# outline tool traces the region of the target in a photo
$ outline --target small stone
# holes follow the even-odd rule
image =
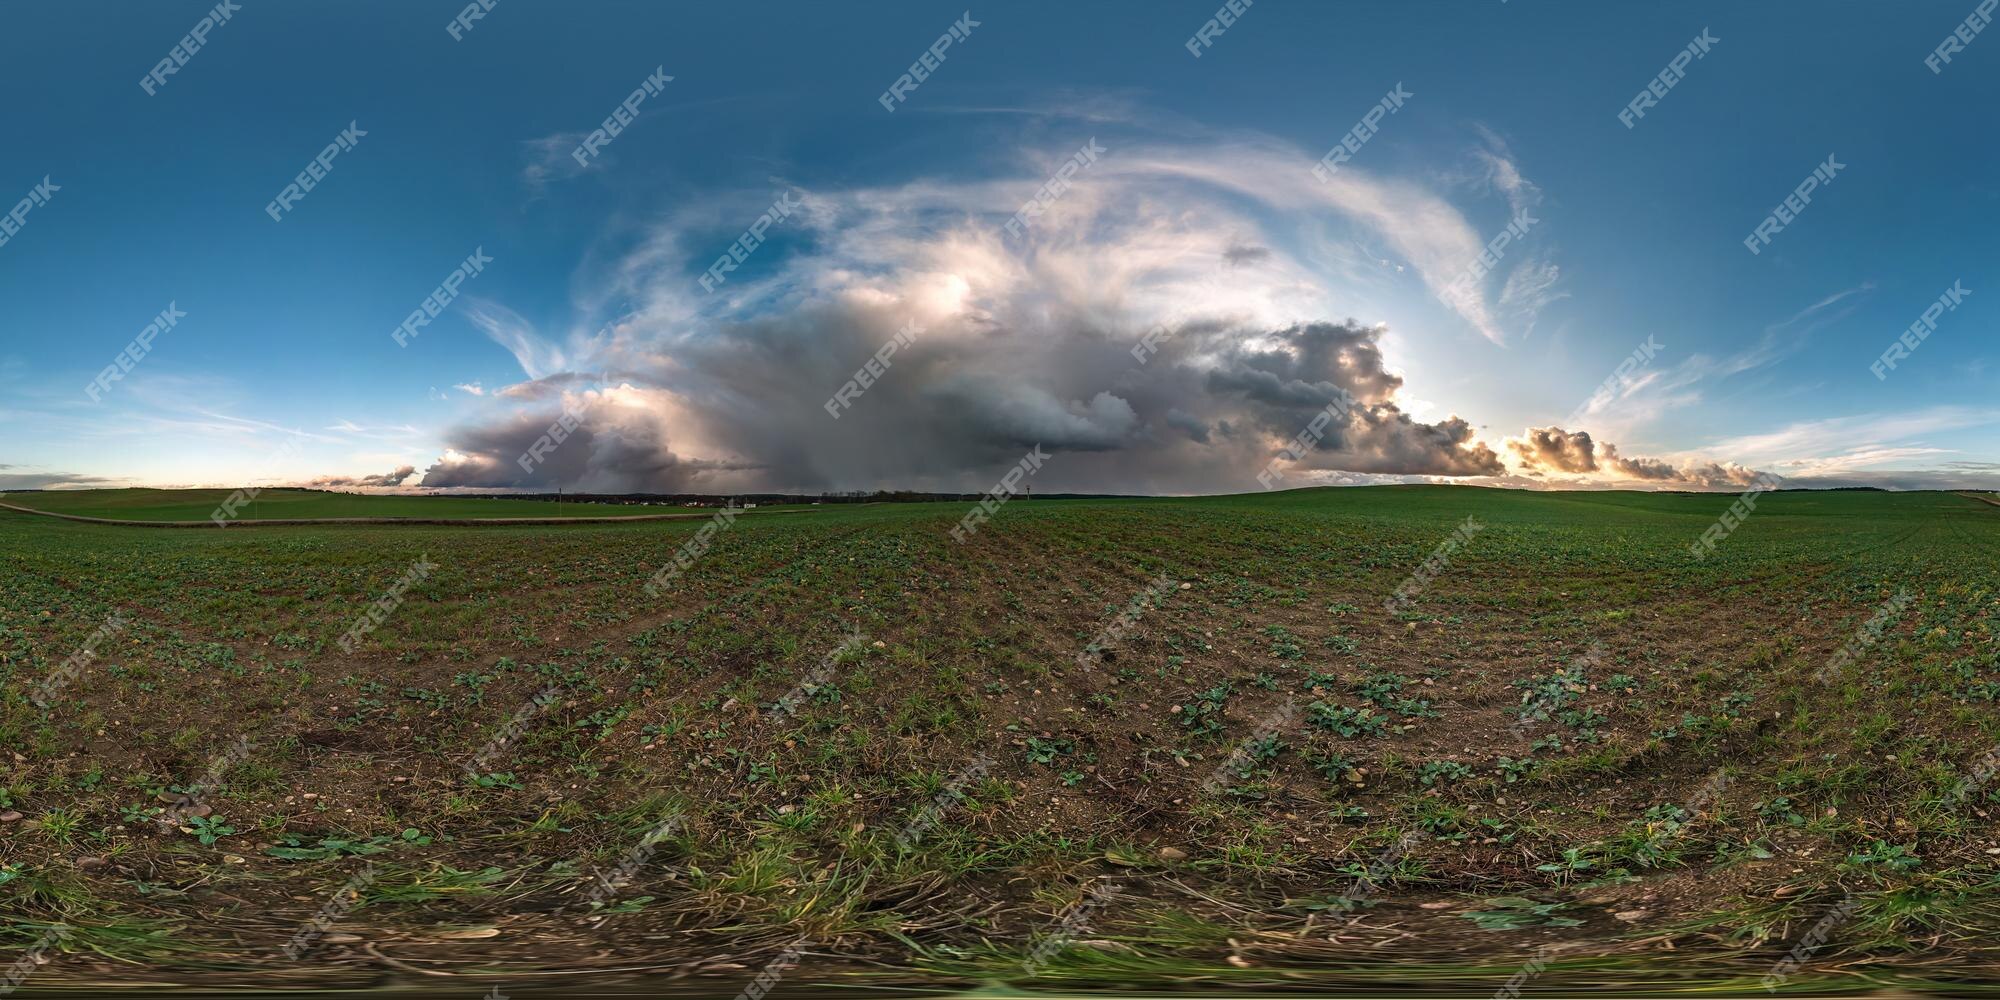
[[[238,865],[247,863],[247,859],[243,856],[232,854],[225,854],[223,858],[224,864],[233,864]]]
[[[1191,582],[1183,582],[1179,585],[1179,589],[1184,590],[1189,590],[1193,586]]]
[[[80,870],[93,870],[103,868],[108,865],[108,860],[101,857],[91,856],[78,859],[75,866]]]
[[[23,814],[17,811],[10,810],[0,811],[0,822],[12,823],[23,819]]]
[[[1174,847],[1162,847],[1157,852],[1160,859],[1167,861],[1178,861],[1185,860],[1188,856],[1186,852]]]
[[[1626,922],[1633,922],[1644,918],[1649,915],[1647,911],[1641,910],[1627,910],[1618,912],[1614,914],[1615,919]]]

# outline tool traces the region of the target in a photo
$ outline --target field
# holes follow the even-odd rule
[[[705,522],[478,527],[368,525],[165,532],[0,513],[0,755],[0,949],[21,949],[62,923],[65,952],[37,979],[205,983],[254,970],[262,984],[423,982],[469,995],[559,972],[749,976],[796,955],[796,982],[943,980],[1042,987],[1205,980],[1246,988],[1302,981],[1496,986],[1524,968],[1543,985],[1675,981],[1688,988],[1755,987],[1791,951],[1785,988],[1950,980],[2000,965],[2000,786],[1985,761],[2000,741],[2000,509],[1967,495],[1863,492],[1770,494],[1703,560],[1688,551],[1734,495],[1518,492],[1447,487],[1383,487],[1185,500],[1013,501],[963,547],[946,536],[965,504],[888,504],[737,521],[654,594],[645,586]],[[432,566],[349,654],[337,641],[420,560]],[[205,518],[213,500],[161,496],[106,517]],[[1414,586],[1410,576],[1457,531],[1462,542]]]
[[[272,488],[259,491],[250,501],[239,506],[234,521],[315,518],[404,518],[459,519],[583,517],[625,517],[690,512],[668,507],[444,496],[435,497],[355,494],[313,490]],[[0,494],[0,502],[55,513],[116,520],[205,522],[236,491],[228,490],[171,490],[137,488]]]

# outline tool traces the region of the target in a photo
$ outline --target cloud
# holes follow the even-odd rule
[[[452,448],[424,472],[422,487],[553,488],[560,486],[584,492],[691,492],[700,490],[702,475],[720,470],[740,471],[758,468],[750,462],[685,459],[673,450],[669,427],[677,407],[655,390],[623,385],[543,396],[535,406],[510,412],[499,419],[460,428],[451,435]],[[572,415],[574,427],[562,433],[559,443],[554,429],[565,413]],[[536,457],[529,452],[546,435],[553,446]]]
[[[1458,281],[1485,250],[1486,239],[1461,210],[1436,191],[1412,181],[1379,177],[1349,165],[1322,183],[1309,173],[1313,157],[1294,147],[1261,138],[1219,140],[1207,149],[1144,147],[1122,150],[1115,147],[1091,169],[1100,188],[1119,185],[1129,194],[1152,192],[1178,199],[1212,201],[1219,192],[1258,203],[1265,211],[1317,222],[1331,220],[1346,228],[1345,248],[1355,239],[1378,240],[1414,269],[1431,294],[1494,344],[1505,343],[1505,334],[1478,284]],[[1314,249],[1317,256],[1341,255],[1343,251],[1325,245]],[[1059,205],[1060,209],[1079,203],[1073,190]],[[1259,245],[1277,247],[1274,239],[1260,239]]]
[[[1165,422],[1168,427],[1178,430],[1194,441],[1204,444],[1211,443],[1209,424],[1198,418],[1177,408],[1172,408],[1167,411]]]
[[[129,481],[90,475],[67,473],[0,473],[0,490],[84,489],[114,487],[129,485]],[[18,468],[10,465],[1,468]]]
[[[1267,247],[1233,244],[1224,251],[1223,256],[1226,261],[1232,265],[1240,265],[1259,262],[1270,258],[1272,251]]]
[[[1705,400],[1704,388],[1736,376],[1762,370],[1804,349],[1814,333],[1849,316],[1859,304],[1857,298],[1873,290],[1873,283],[1865,283],[1827,295],[1784,319],[1765,326],[1755,342],[1740,351],[1718,357],[1703,353],[1693,354],[1670,366],[1655,368],[1643,366],[1626,377],[1599,386],[1592,396],[1564,419],[1564,423],[1585,425],[1603,434],[1618,434],[1656,421],[1672,411],[1694,406]],[[1672,343],[1661,346],[1672,350]]]
[[[1540,478],[1556,472],[1581,477],[1595,474],[1597,482],[1632,480],[1704,489],[1722,489],[1747,486],[1767,474],[1739,464],[1700,459],[1680,466],[1663,459],[1622,456],[1613,443],[1595,441],[1588,432],[1567,430],[1558,426],[1528,429],[1521,437],[1509,440],[1506,447],[1517,457],[1526,476]],[[1572,480],[1564,485],[1591,485],[1591,480]]]
[[[413,465],[404,465],[389,473],[377,475],[349,476],[323,476],[312,479],[306,485],[310,487],[327,489],[347,487],[368,488],[392,488],[400,486],[417,472]]]
[[[398,441],[411,441],[421,436],[422,432],[413,425],[361,425],[345,418],[323,429],[357,437],[379,440]],[[323,440],[335,440],[327,437]]]
[[[579,163],[572,154],[588,133],[583,131],[557,133],[521,142],[523,153],[522,181],[537,195],[541,194],[550,183],[576,176],[591,168],[592,162]]]
[[[1312,451],[1297,464],[1311,470],[1453,476],[1497,474],[1503,467],[1490,448],[1474,442],[1471,426],[1456,416],[1434,424],[1418,423],[1394,402],[1403,379],[1385,369],[1379,343],[1384,327],[1364,328],[1350,321],[1340,324],[1322,322],[1291,327],[1254,338],[1255,347],[1196,341],[1215,362],[1206,366],[1203,384],[1214,406],[1225,408],[1216,418],[1256,428],[1282,443],[1293,438],[1330,404],[1351,398],[1342,417],[1329,423]]]
[[[447,435],[447,451],[424,472],[423,486],[725,492],[896,487],[975,491],[1036,446],[1054,455],[1037,479],[1051,489],[1197,493],[1255,489],[1256,475],[1311,426],[1319,433],[1279,466],[1309,483],[1505,477],[1509,467],[1468,421],[1441,406],[1415,417],[1383,350],[1387,327],[1340,319],[1350,304],[1327,279],[1328,260],[1352,263],[1347,282],[1409,283],[1352,251],[1358,240],[1381,244],[1484,337],[1503,339],[1484,298],[1449,299],[1448,284],[1484,247],[1460,210],[1424,187],[1345,169],[1326,185],[1310,176],[1311,157],[1271,141],[1237,139],[1212,148],[1116,144],[1023,233],[1009,235],[1000,225],[1046,180],[1046,165],[1024,156],[1016,171],[977,181],[925,179],[889,187],[815,190],[788,222],[787,239],[761,247],[757,268],[733,272],[711,296],[693,282],[720,239],[769,204],[764,190],[706,202],[666,217],[580,287],[569,327],[546,332],[496,302],[470,300],[467,316],[516,358],[526,379],[485,393],[485,410]],[[1545,427],[1510,448],[1534,474],[1659,477],[1660,459],[1626,459],[1583,434]],[[1548,302],[1560,271],[1548,259],[1528,257],[1498,303],[1528,313]],[[1490,185],[1514,207],[1542,197],[1497,143],[1483,153]],[[565,410],[578,425],[544,462],[519,462]],[[908,324],[921,332],[865,372],[863,368]],[[1143,332],[1168,330],[1151,355],[1131,353]],[[829,415],[824,404],[852,380],[862,391]]]
[[[1512,312],[1523,314],[1531,321],[1546,307],[1569,296],[1568,292],[1554,289],[1561,277],[1561,268],[1551,261],[1546,254],[1530,256],[1511,272],[1503,286],[1498,301],[1500,306]]]
[[[473,381],[475,382],[454,384],[453,387],[461,391],[474,396],[481,396],[485,395],[485,390],[479,381]]]
[[[567,360],[564,352],[537,335],[531,323],[511,309],[491,301],[468,295],[463,299],[466,318],[494,341],[512,354],[524,372],[532,378],[538,378],[564,370]]]
[[[1520,457],[1524,466],[1533,469],[1548,467],[1564,472],[1581,473],[1598,471],[1594,444],[1588,432],[1568,432],[1559,427],[1552,426],[1545,428],[1530,428],[1523,438],[1509,441],[1507,446]]]
[[[1483,169],[1483,181],[1505,196],[1512,211],[1517,214],[1539,205],[1543,198],[1541,189],[1522,174],[1506,141],[1495,131],[1483,125],[1474,125],[1475,130],[1481,139],[1481,145],[1474,150],[1474,156]]]
[[[1631,479],[1644,480],[1671,480],[1679,478],[1679,474],[1672,464],[1664,460],[1645,458],[1623,458],[1614,444],[1606,443],[1604,447],[1604,465],[1617,474]]]
[[[1858,464],[1851,456],[1882,448],[1922,441],[1928,435],[2000,424],[2000,409],[1957,406],[1940,406],[1899,413],[1869,413],[1795,423],[1770,431],[1711,442],[1711,450],[1736,455],[1746,461],[1784,463],[1815,473],[1853,467]]]
[[[944,489],[984,489],[997,469],[1035,446],[1076,460],[1047,475],[1067,488],[1193,492],[1251,488],[1257,472],[1336,398],[1349,394],[1357,403],[1295,466],[1300,471],[1462,476],[1498,473],[1502,466],[1462,419],[1420,423],[1393,401],[1402,379],[1385,369],[1377,328],[1320,322],[1277,328],[1194,320],[1174,328],[1157,356],[1136,367],[1129,349],[1149,323],[1134,316],[1113,333],[1082,323],[1087,303],[1069,303],[1052,323],[1038,317],[1052,306],[1036,282],[1022,274],[1004,296],[975,300],[942,275],[910,275],[896,292],[843,288],[829,298],[688,333],[646,328],[638,315],[615,324],[598,352],[632,377],[611,389],[578,388],[590,377],[568,372],[509,386],[488,397],[524,407],[502,411],[453,431],[448,454],[426,471],[423,486],[540,487],[561,483],[580,490],[719,491],[760,488],[862,488],[889,483]],[[837,420],[824,411],[824,402],[910,319],[924,330]],[[557,401],[578,414],[577,427],[544,463],[517,461],[560,415]]]
[[[1766,477],[1766,473],[1735,463],[1706,462],[1685,467],[1678,471],[1678,479],[1700,486],[1713,489],[1747,486]]]

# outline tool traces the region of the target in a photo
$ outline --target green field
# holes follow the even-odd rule
[[[700,512],[673,507],[446,496],[366,495],[313,490],[272,488],[259,491],[249,502],[239,506],[236,520],[347,518],[431,518],[454,519],[587,517],[611,517]],[[235,490],[174,490],[131,488],[0,494],[0,502],[49,512],[110,519],[154,521],[206,521]]]
[[[1198,499],[1012,502],[962,547],[946,535],[967,504],[831,506],[808,517],[545,526],[310,525],[248,532],[142,530],[0,512],[0,752],[7,760],[0,835],[0,948],[23,946],[59,920],[109,980],[200,982],[205,970],[269,969],[273,981],[372,983],[383,962],[458,975],[471,996],[507,971],[695,969],[740,980],[808,941],[801,981],[893,980],[918,973],[968,985],[1411,983],[1491,990],[1540,955],[1539,987],[1649,980],[1667,959],[1701,988],[1751,988],[1826,913],[1840,914],[1789,987],[1967,978],[2000,962],[2000,785],[1980,765],[2000,739],[2000,507],[1950,493],[1768,493],[1705,560],[1688,551],[1735,496],[1385,487]],[[350,653],[338,640],[420,560],[432,566]],[[332,899],[346,902],[300,963],[278,951]],[[1480,526],[1420,587],[1404,585],[1470,515]],[[709,544],[653,596],[644,584],[705,529]],[[206,501],[157,497],[137,510],[205,512]],[[46,685],[85,646],[94,654],[65,684]]]

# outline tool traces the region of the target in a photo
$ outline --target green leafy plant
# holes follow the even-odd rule
[[[218,814],[205,817],[193,817],[187,825],[194,833],[199,842],[205,845],[213,845],[220,838],[233,835],[238,831],[231,826]]]
[[[1445,760],[1425,762],[1418,767],[1419,782],[1426,787],[1433,787],[1449,781],[1459,780],[1471,776],[1473,772],[1470,766],[1455,761]]]
[[[1893,872],[1901,873],[1913,870],[1921,865],[1922,859],[1913,853],[1911,846],[1892,844],[1877,838],[1867,849],[1851,853],[1847,860],[1849,864],[1859,866],[1873,866],[1886,868]]]
[[[1058,756],[1067,756],[1074,752],[1075,746],[1073,741],[1065,738],[1053,738],[1029,737],[1026,742],[1026,755],[1029,762],[1044,765],[1052,763]]]
[[[1757,802],[1755,806],[1758,816],[1766,823],[1796,826],[1804,825],[1804,818],[1795,808],[1792,799],[1786,796],[1776,796],[1769,800]]]
[[[1538,864],[1536,870],[1555,876],[1558,884],[1566,883],[1580,874],[1593,868],[1595,863],[1579,848],[1569,848],[1564,850],[1561,861]]]
[[[1316,700],[1308,706],[1309,721],[1317,727],[1343,737],[1373,736],[1380,735],[1386,730],[1386,720],[1374,713],[1372,709],[1330,705]]]

